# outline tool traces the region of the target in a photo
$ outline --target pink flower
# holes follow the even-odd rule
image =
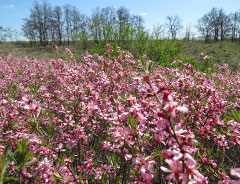
[[[128,112],[125,112],[120,115],[120,120],[122,121],[126,121],[127,119]]]
[[[167,115],[171,117],[175,117],[176,115],[176,110],[183,113],[189,112],[188,111],[187,107],[183,106],[177,106],[178,103],[173,100],[173,98],[168,91],[166,91],[164,92],[164,96],[163,100],[164,106],[163,110],[167,113]]]
[[[209,58],[207,55],[202,58],[205,60],[209,59]]]
[[[236,176],[234,177],[240,178],[240,168],[235,168],[230,170],[231,175]]]
[[[151,172],[144,167],[143,166],[140,168],[140,172],[142,177],[144,181],[151,181],[153,178],[153,174],[151,174]]]
[[[59,49],[57,45],[57,44],[54,43],[52,44],[53,46],[56,50],[57,55],[59,55]]]
[[[66,48],[65,47],[65,52],[70,56],[68,57],[73,58],[73,54],[70,49]]]
[[[126,161],[132,159],[132,155],[128,154],[127,154],[124,156]]]
[[[204,53],[202,51],[200,54],[201,57],[204,57]]]

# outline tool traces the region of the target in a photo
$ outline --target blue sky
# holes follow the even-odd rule
[[[92,10],[96,8],[97,6],[102,7],[113,6],[117,7],[124,6],[129,9],[131,13],[143,16],[145,21],[145,25],[147,29],[151,30],[154,24],[164,24],[167,15],[179,15],[182,19],[184,25],[191,24],[192,28],[196,25],[196,21],[200,18],[206,13],[210,11],[212,7],[223,8],[227,13],[234,12],[240,9],[240,0],[48,0],[47,2],[53,5],[63,5],[68,3],[73,5],[77,7],[81,12],[87,15],[91,15]],[[0,0],[0,26],[7,27],[11,27],[19,29],[21,28],[23,18],[28,17],[30,9],[33,5],[34,0]],[[37,2],[43,2],[42,0]]]

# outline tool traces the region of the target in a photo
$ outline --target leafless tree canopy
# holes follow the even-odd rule
[[[104,41],[136,40],[141,38],[147,31],[144,26],[144,21],[142,16],[136,15],[132,15],[127,8],[123,7],[116,8],[112,7],[100,8],[98,7],[93,10],[90,16],[83,14],[74,6],[67,4],[63,6],[52,6],[46,2],[40,3],[36,0],[31,8],[29,17],[23,18],[22,35],[32,43],[40,42],[43,45],[47,45],[49,41],[54,42],[58,42],[61,46],[62,42],[73,43],[76,41],[81,41],[86,48],[87,41],[91,40],[97,43]],[[233,41],[240,40],[240,10],[227,15],[223,8],[212,8],[209,12],[203,15],[197,22],[196,27],[201,37],[207,42],[210,40],[220,41],[218,40],[230,39]],[[164,25],[165,29],[172,39],[176,39],[183,28],[182,19],[177,15],[174,16],[167,16],[166,21]],[[19,33],[16,29],[8,28],[4,28],[0,26],[0,41],[13,40],[17,40]],[[185,28],[185,37],[188,41],[194,35],[191,31],[191,26],[188,24]]]
[[[53,41],[62,44],[63,41],[67,41],[68,44],[77,40],[81,40],[84,44],[88,40],[93,40],[97,42],[104,40],[108,40],[110,41],[117,40],[134,39],[137,33],[141,32],[144,28],[143,24],[144,22],[142,17],[137,15],[131,15],[128,9],[121,7],[117,9],[113,7],[99,8],[94,9],[90,17],[83,14],[74,6],[67,4],[62,7],[58,6],[53,7],[49,4],[45,2],[41,4],[36,1],[30,11],[30,16],[24,19],[24,23],[22,26],[22,31],[25,37],[29,39],[31,43],[38,41],[43,45],[48,44],[48,41]]]
[[[177,34],[183,27],[181,18],[179,16],[175,15],[176,16],[168,16],[166,17],[166,21],[165,25],[171,35],[172,40],[173,39],[176,39],[177,35]]]
[[[220,9],[216,8],[212,8],[211,11],[198,20],[197,28],[202,37],[204,38],[206,42],[210,40],[210,39],[214,39],[215,41],[222,40],[231,38],[233,42],[234,41],[235,41],[238,35],[240,30],[239,29],[240,20],[239,11],[238,12],[230,13],[228,16],[222,8]]]

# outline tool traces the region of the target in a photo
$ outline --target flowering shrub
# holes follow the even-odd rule
[[[104,56],[85,54],[76,59],[70,50],[66,49],[67,54],[71,57],[69,61],[58,59],[41,60],[25,58],[25,60],[16,59],[10,54],[5,58],[0,56],[0,110],[1,114],[0,119],[0,183],[18,181],[22,183],[143,183],[161,183],[168,181],[175,183],[235,183],[233,176],[239,177],[239,168],[240,120],[240,74],[229,71],[227,66],[216,66],[220,71],[216,73],[204,73],[196,71],[192,65],[178,61],[174,62],[175,68],[153,67],[153,63],[147,60],[145,56],[138,62],[129,52],[118,49],[118,57],[111,57],[112,48],[108,45]]]

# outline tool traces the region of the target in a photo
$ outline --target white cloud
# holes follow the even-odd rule
[[[149,13],[146,12],[142,12],[144,13],[140,13],[139,16],[145,16]]]
[[[119,7],[115,5],[114,7],[115,9]]]
[[[14,7],[14,5],[12,4],[8,4],[10,5],[3,5],[4,8],[13,9]]]

